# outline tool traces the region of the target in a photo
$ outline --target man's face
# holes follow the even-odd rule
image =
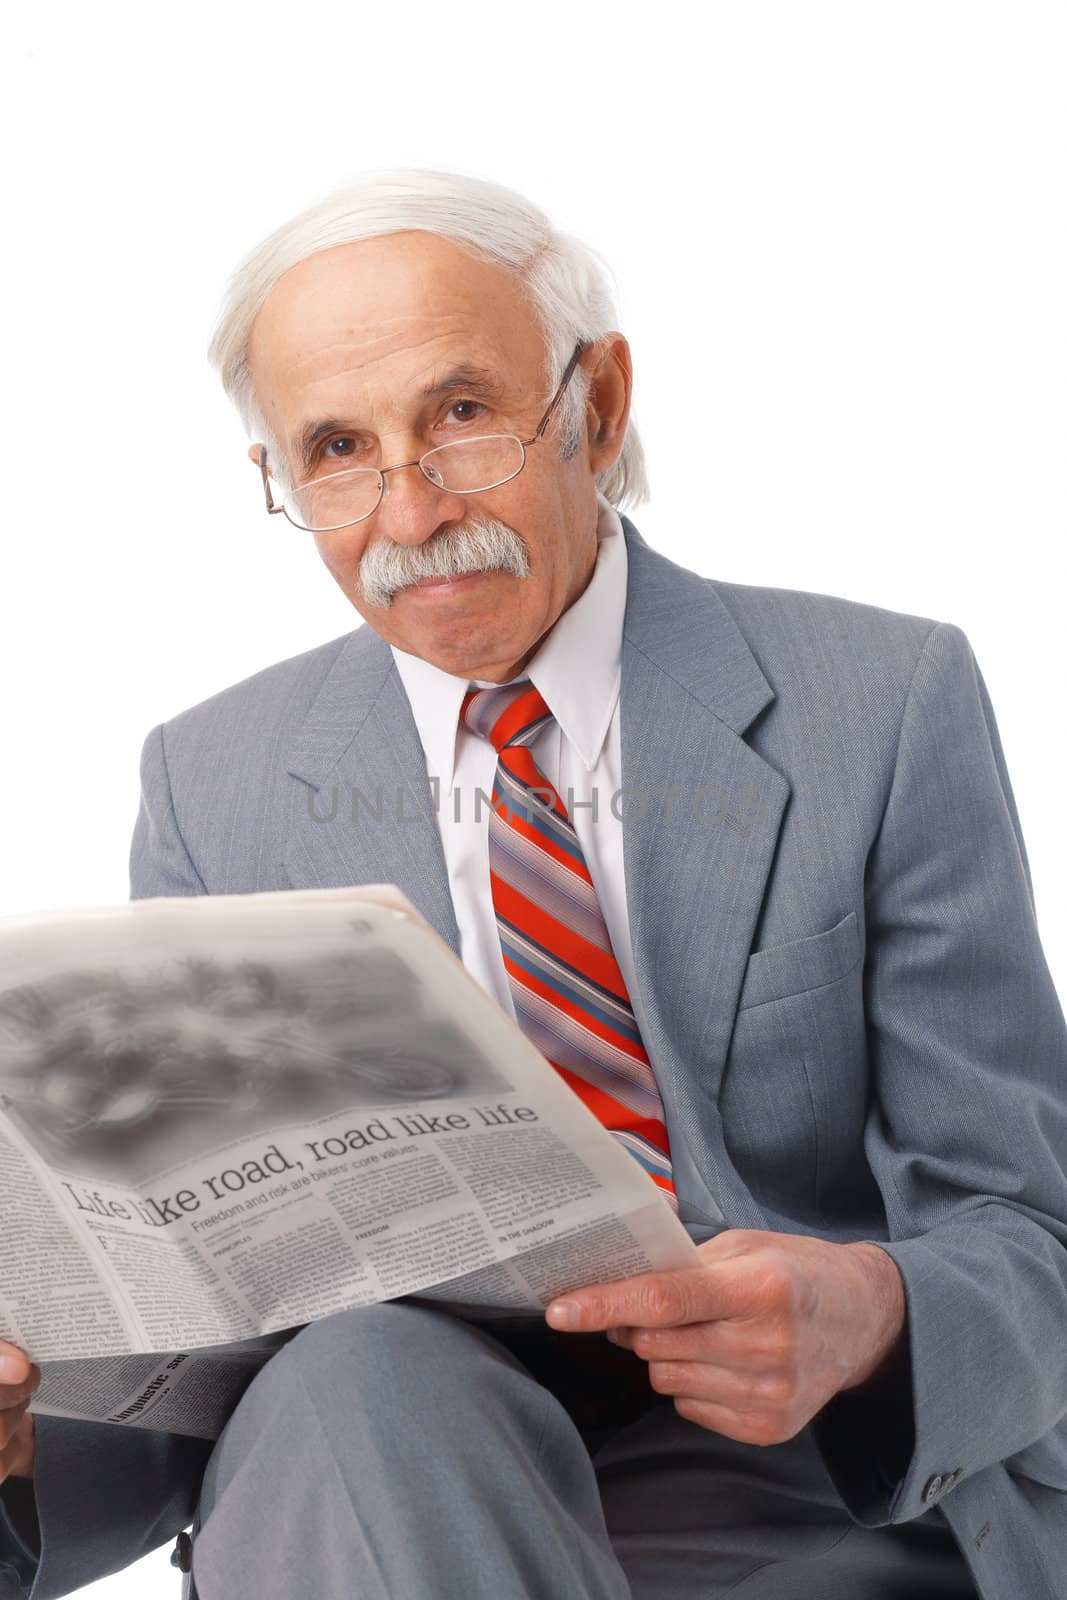
[[[476,260],[453,242],[420,230],[330,248],[306,259],[278,280],[253,324],[248,352],[254,389],[268,425],[283,450],[291,483],[357,466],[387,466],[412,461],[437,445],[491,432],[531,437],[550,400],[543,381],[544,337],[523,287],[506,268]],[[369,518],[337,531],[311,534],[326,566],[361,615],[385,640],[456,675],[503,681],[522,669],[545,633],[585,587],[595,565],[597,509],[594,478],[620,451],[629,401],[629,358],[625,339],[614,335],[583,358],[596,377],[587,413],[592,442],[566,463],[559,460],[558,409],[518,476],[492,490],[461,495],[438,488],[416,466],[386,475],[383,501]],[[497,567],[448,581],[410,581],[436,540],[440,554],[455,549],[474,525],[483,525],[482,560],[517,559],[526,576]],[[384,569],[402,584],[383,602],[363,557],[393,556]],[[426,392],[449,382],[461,367],[469,376],[433,395]],[[300,442],[326,421],[333,423],[309,446]],[[258,443],[248,453],[258,465]]]

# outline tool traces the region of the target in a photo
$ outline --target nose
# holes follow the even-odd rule
[[[398,543],[415,545],[431,537],[445,523],[461,521],[467,508],[464,496],[450,492],[432,483],[416,464],[384,471],[384,492],[374,520],[376,534]]]

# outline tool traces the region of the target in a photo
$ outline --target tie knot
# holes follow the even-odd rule
[[[531,744],[551,714],[541,694],[527,678],[518,682],[491,688],[471,690],[465,694],[461,709],[461,720],[478,736],[488,739],[498,752],[509,746]]]

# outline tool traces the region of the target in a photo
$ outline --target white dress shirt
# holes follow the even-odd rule
[[[621,645],[628,569],[624,532],[616,510],[598,491],[597,562],[585,590],[557,620],[522,673],[539,690],[554,718],[529,747],[536,764],[556,789],[576,829],[627,991],[633,995],[634,973],[624,884],[619,707]],[[459,721],[463,695],[472,687],[500,687],[448,674],[423,659],[391,646],[424,750],[461,942],[461,956],[467,970],[514,1019],[515,1014],[497,932],[489,882],[488,822],[497,751]]]

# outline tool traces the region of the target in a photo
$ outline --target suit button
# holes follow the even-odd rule
[[[933,1475],[927,1482],[922,1492],[922,1499],[925,1504],[929,1505],[937,1500],[948,1480],[940,1475]]]
[[[170,1564],[184,1573],[191,1572],[192,1550],[192,1541],[188,1532],[183,1531],[178,1534],[175,1545],[170,1558]]]
[[[963,1475],[962,1469],[954,1469],[949,1475],[945,1487],[947,1491],[955,1488]]]

